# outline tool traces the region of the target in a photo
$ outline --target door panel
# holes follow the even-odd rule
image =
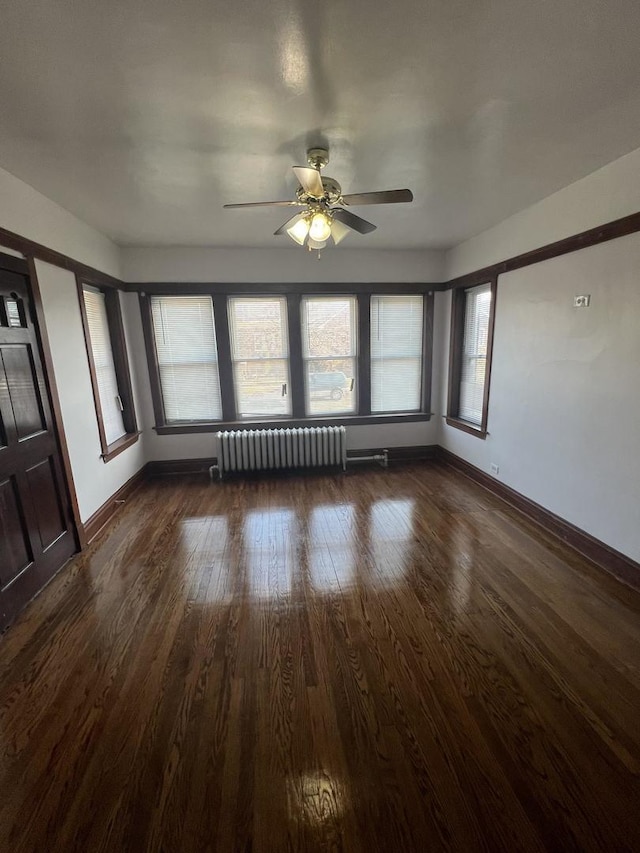
[[[26,263],[0,254],[0,630],[4,629],[26,603],[37,593],[76,550],[76,539],[70,509],[70,501],[60,462],[60,452],[47,393],[36,331],[32,319],[28,267]]]
[[[32,501],[36,516],[40,542],[43,551],[47,549],[66,529],[62,508],[60,502],[60,490],[57,483],[52,458],[47,458],[26,471]]]
[[[20,513],[15,481],[8,479],[0,483],[0,592],[18,575],[32,563],[32,557],[30,551],[28,531]]]

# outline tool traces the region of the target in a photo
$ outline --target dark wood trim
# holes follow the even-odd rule
[[[155,427],[155,431],[160,435],[181,434],[214,433],[220,430],[289,428],[300,427],[330,426],[334,425],[343,426],[350,426],[429,421],[431,417],[431,413],[407,413],[405,414],[391,414],[360,416],[330,416],[318,418],[310,417],[298,419],[274,419],[267,421],[242,421],[184,424],[175,424]]]
[[[129,360],[120,300],[120,294],[118,290],[113,289],[105,292],[105,301],[119,392],[123,403],[123,422],[128,436],[139,435],[135,408],[135,402],[129,364]]]
[[[106,453],[101,454],[103,461],[106,463],[119,455],[125,450],[137,442],[142,432],[137,431],[133,433],[127,433],[119,439],[108,446]]]
[[[228,314],[228,298],[225,294],[212,296],[218,360],[218,366],[222,408],[222,416],[225,421],[236,421],[237,417],[234,382],[233,365]]]
[[[307,283],[299,282],[291,283],[281,282],[259,283],[252,282],[238,283],[212,282],[151,282],[127,282],[123,289],[143,293],[149,295],[188,295],[217,294],[234,296],[279,295],[299,294],[310,295],[358,295],[362,293],[391,294],[398,292],[416,294],[448,290],[448,284],[437,282],[359,282],[355,283],[343,282]]]
[[[361,457],[382,454],[385,449],[388,454],[389,463],[395,463],[424,460],[437,459],[440,449],[438,445],[417,445],[415,446],[404,446],[381,448],[375,448],[352,450],[348,451],[348,457],[353,460]]]
[[[431,412],[431,406],[433,363],[434,325],[434,295],[432,291],[423,297],[423,346],[422,369],[422,410],[425,412]]]
[[[289,345],[289,364],[292,399],[292,416],[294,420],[302,420],[305,416],[305,385],[302,340],[301,308],[302,302],[300,294],[288,294],[287,300],[288,335]]]
[[[147,294],[139,293],[139,300],[147,366],[149,374],[150,386],[156,428],[164,427],[165,421],[158,361],[154,336],[151,312],[151,301]]]
[[[490,280],[477,283],[474,287],[490,284],[491,292],[491,301],[488,325],[487,350],[485,365],[485,379],[483,391],[482,419],[479,425],[469,423],[459,417],[460,391],[465,320],[466,288],[456,288],[452,294],[449,359],[448,395],[446,423],[450,426],[482,439],[487,437],[489,400],[492,366],[493,344],[497,299],[497,276]]]
[[[371,365],[370,361],[371,343],[371,292],[358,294],[356,310],[357,339],[356,343],[357,361],[356,370],[357,382],[356,391],[357,411],[360,417],[369,417],[371,413]]]
[[[147,463],[144,468],[145,477],[150,478],[171,475],[208,473],[211,466],[217,465],[217,457],[209,457],[207,458],[198,458],[152,461]],[[365,449],[349,451],[349,459],[355,459],[380,454],[386,449],[390,463],[431,459],[437,459],[440,449],[437,445],[420,445],[416,446]],[[271,473],[266,470],[265,475]]]
[[[451,452],[443,448],[439,448],[438,456],[443,462],[459,471],[529,518],[595,564],[599,568],[607,572],[635,589],[640,590],[640,564],[565,520]]]
[[[85,282],[98,286],[126,290],[127,286],[124,282],[110,275],[36,242],[0,227],[0,245],[22,253],[27,257],[34,258],[64,269],[82,277]]]
[[[52,354],[47,330],[44,310],[35,261],[31,255],[26,260],[34,311],[34,324],[41,353],[45,383],[49,398],[65,481],[65,485],[71,515],[75,528],[74,533],[78,550],[84,549],[87,543],[79,507],[65,432],[60,399],[56,381]]]
[[[448,289],[466,288],[483,283],[505,273],[605,242],[635,233],[640,231],[640,212],[638,212],[576,234],[489,266],[450,280],[447,284]]]
[[[113,518],[117,512],[143,483],[145,478],[145,466],[143,466],[106,501],[84,524],[85,541],[88,545],[94,541],[102,530]]]
[[[144,473],[146,478],[152,478],[169,475],[189,474],[208,473],[210,467],[218,463],[216,457],[208,458],[195,458],[179,460],[161,460],[151,461],[145,464]]]
[[[485,440],[487,436],[487,431],[482,429],[482,428],[458,418],[447,416],[445,418],[445,422],[450,426],[477,437],[483,440]]]
[[[104,291],[108,328],[111,342],[119,394],[123,404],[123,422],[127,433],[111,444],[107,444],[101,401],[84,295],[86,282],[80,276],[76,276],[76,286],[93,396],[103,461],[107,463],[117,456],[137,441],[139,436],[137,425],[124,331],[118,294],[117,290],[112,289]]]

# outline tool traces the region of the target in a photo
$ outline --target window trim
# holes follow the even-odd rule
[[[452,288],[449,363],[449,375],[447,413],[445,420],[448,425],[484,440],[488,434],[488,411],[492,362],[495,319],[497,295],[497,274],[473,285],[465,284]],[[483,394],[482,417],[480,425],[474,424],[459,417],[459,402],[462,364],[465,317],[466,291],[473,287],[490,286],[491,298],[487,338],[487,351]]]
[[[432,285],[381,284],[364,284],[324,286],[319,284],[279,287],[261,287],[260,296],[287,297],[287,306],[292,416],[270,419],[238,419],[235,406],[230,334],[227,307],[229,297],[258,296],[253,285],[237,285],[232,288],[228,285],[148,285],[139,292],[139,299],[155,421],[154,430],[160,435],[213,433],[222,430],[276,428],[335,425],[363,425],[420,422],[431,420],[431,395],[433,360],[433,328],[434,290]],[[184,296],[205,294],[213,299],[223,417],[221,421],[168,424],[164,417],[159,372],[154,343],[150,296]],[[357,301],[356,319],[358,346],[356,381],[360,384],[357,413],[347,414],[306,416],[305,411],[301,305],[303,296],[317,297],[338,295],[355,297]],[[417,412],[372,414],[370,410],[370,295],[392,295],[396,293],[403,295],[422,294],[424,307],[423,341],[422,410]]]
[[[131,377],[119,295],[120,291],[115,288],[99,286],[76,275],[76,286],[91,383],[101,449],[101,457],[106,464],[136,442],[139,437]],[[114,442],[107,444],[101,401],[84,295],[86,288],[100,291],[104,297],[109,332],[119,393],[123,407],[123,421],[126,433]]]

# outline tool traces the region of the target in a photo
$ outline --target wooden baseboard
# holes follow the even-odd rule
[[[96,538],[104,527],[131,496],[143,483],[146,477],[145,470],[146,465],[138,471],[87,520],[83,525],[85,539],[88,545]]]
[[[149,478],[170,475],[185,474],[208,473],[210,466],[217,464],[216,457],[178,460],[161,460],[148,462],[145,467],[145,476]],[[436,445],[427,445],[423,446],[415,446],[388,448],[389,462],[397,462],[430,459],[436,458],[440,447]],[[382,453],[383,448],[375,448],[349,451],[349,457],[354,458]]]
[[[633,588],[640,590],[640,564],[548,510],[449,451],[440,447],[437,455],[440,460],[464,474],[570,546],[597,566]]]
[[[177,460],[159,460],[148,462],[144,467],[145,477],[150,478],[169,475],[184,474],[208,473],[210,467],[218,462],[214,456],[213,458],[196,458]]]
[[[440,449],[438,445],[421,445],[417,446],[409,446],[391,447],[387,448],[389,462],[417,461],[436,458]],[[348,458],[355,459],[372,455],[382,454],[384,448],[373,448],[367,449],[348,450]]]

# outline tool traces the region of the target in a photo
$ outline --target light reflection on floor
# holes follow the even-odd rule
[[[184,550],[185,584],[188,596],[204,602],[228,603],[234,595],[240,592],[260,600],[289,597],[308,583],[316,594],[344,592],[360,582],[381,589],[405,582],[413,553],[415,503],[414,498],[380,498],[369,505],[336,502],[313,507],[307,512],[300,508],[278,507],[253,508],[247,511],[238,511],[231,507],[226,515],[181,519],[179,547]]]

